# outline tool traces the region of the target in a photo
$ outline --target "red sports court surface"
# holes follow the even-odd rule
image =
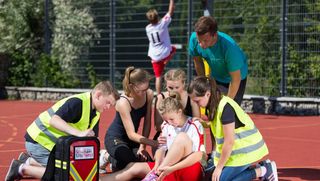
[[[316,180],[320,181],[320,116],[286,116],[264,115],[257,115],[255,114],[251,116],[266,140],[270,153],[268,158],[276,161],[278,168],[279,180],[284,181],[298,181],[305,180],[312,181]],[[0,178],[4,178],[10,163],[13,158],[17,158],[20,152],[24,151],[24,136],[27,126],[36,118],[38,114],[52,105],[52,102],[15,101],[0,101],[0,174]],[[100,135],[101,147],[104,147],[103,142],[105,132],[111,122],[114,115],[113,109],[102,114],[100,126]],[[150,137],[154,135],[154,131],[152,131]]]

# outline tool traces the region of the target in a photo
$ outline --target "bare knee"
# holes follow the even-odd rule
[[[189,136],[185,133],[184,132],[180,132],[176,137],[174,140],[174,144],[177,144],[187,146],[192,146],[192,141]]]

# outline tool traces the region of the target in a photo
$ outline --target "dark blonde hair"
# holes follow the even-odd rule
[[[185,71],[179,68],[177,69],[171,69],[165,73],[164,77],[165,81],[179,81],[181,80],[184,84],[186,80],[186,75]]]
[[[213,17],[209,16],[203,16],[199,18],[195,25],[195,32],[199,35],[203,35],[207,33],[208,31],[213,36],[217,31],[218,30],[218,26],[217,22]]]
[[[138,85],[144,83],[149,83],[152,78],[153,78],[150,73],[143,69],[139,68],[135,68],[132,66],[130,67],[128,67],[125,71],[125,75],[123,81],[122,80],[123,89],[126,95],[130,95],[132,91],[132,85]]]
[[[150,9],[146,14],[147,19],[148,19],[151,24],[157,24],[159,20],[159,18],[158,13],[156,9]]]
[[[179,109],[183,110],[183,107],[180,101],[181,99],[181,98],[177,92],[176,92],[173,91],[169,93],[169,97],[167,97],[162,101],[161,102],[158,108],[159,113],[163,115],[163,114],[171,112],[178,111]]]
[[[113,98],[114,96],[115,100],[118,100],[119,98],[119,94],[118,92],[111,83],[112,82],[106,81],[102,81],[98,83],[94,88],[92,92],[94,93],[94,92],[98,91],[98,90],[102,92],[103,95],[113,95]]]
[[[213,120],[219,103],[222,95],[220,91],[217,87],[215,80],[209,77],[202,76],[198,76],[193,79],[190,84],[187,91],[189,95],[190,94],[195,94],[195,96],[200,97],[205,96],[205,94],[208,90],[211,93],[208,104],[207,103],[206,109],[206,113],[208,110],[208,116],[209,120]]]

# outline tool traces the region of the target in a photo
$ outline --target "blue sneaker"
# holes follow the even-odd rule
[[[210,158],[207,161],[206,167],[204,169],[204,179],[202,180],[209,180],[207,181],[211,180],[210,181],[212,180],[212,173],[213,173],[215,168],[214,161],[214,152],[213,152],[207,156]]]
[[[214,165],[213,158],[209,158],[207,162],[207,165],[205,169],[205,172],[209,171],[209,172],[214,169],[215,166]]]
[[[260,179],[263,181],[278,181],[278,176],[276,163],[273,161],[271,161],[268,159],[260,162],[259,161],[259,165],[264,166],[267,170],[266,174]]]

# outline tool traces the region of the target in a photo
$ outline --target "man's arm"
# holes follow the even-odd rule
[[[202,61],[201,57],[197,56],[199,57],[194,57],[194,64],[196,71],[197,75],[200,76],[205,76],[205,70],[203,60]]]
[[[241,75],[240,70],[236,70],[238,71],[230,72],[231,80],[231,82],[230,82],[227,96],[233,99],[234,99],[238,91],[240,85],[241,79]]]
[[[77,137],[91,136],[95,136],[93,131],[92,129],[88,129],[84,131],[81,131],[71,126],[66,122],[58,116],[56,115],[55,115],[49,120],[49,124],[53,127],[61,131],[70,135],[79,136]]]
[[[170,15],[170,17],[173,15],[175,7],[174,0],[170,0],[169,9],[168,7],[168,12]]]

